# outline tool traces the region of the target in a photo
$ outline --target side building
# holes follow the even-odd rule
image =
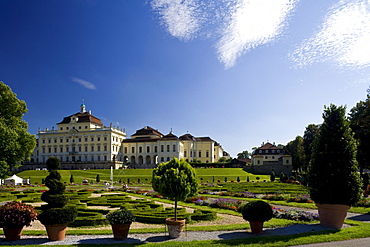
[[[175,157],[179,159],[186,159],[191,162],[197,160],[203,163],[212,163],[223,157],[224,151],[221,145],[209,137],[195,137],[190,134],[185,134],[179,137],[173,134],[172,131],[166,135],[151,127],[146,126],[143,128],[138,130],[132,135],[130,139],[126,139],[122,141],[122,157],[126,164],[138,168],[153,168],[159,163],[166,162]]]
[[[252,162],[251,169],[255,172],[267,174],[271,174],[271,172],[275,172],[276,176],[283,172],[287,175],[292,175],[292,157],[286,153],[284,149],[268,142],[266,144],[262,143],[261,147],[255,149],[252,155]]]
[[[60,159],[62,169],[108,169],[112,167],[116,169],[122,166],[123,162],[120,158],[121,146],[121,142],[126,138],[126,134],[124,130],[117,127],[108,127],[104,126],[100,119],[92,115],[90,111],[86,111],[86,106],[82,104],[79,112],[63,118],[61,122],[57,123],[57,129],[52,128],[51,130],[47,129],[38,131],[37,145],[31,157],[31,161],[23,164],[21,170],[34,169],[42,169],[46,167],[45,162],[50,157],[56,157]]]

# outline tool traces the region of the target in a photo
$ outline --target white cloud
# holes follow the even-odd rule
[[[74,77],[73,76],[72,81],[77,83],[88,89],[95,90],[96,90],[96,86],[92,83],[79,78]]]
[[[151,4],[154,11],[158,13],[160,19],[163,25],[171,35],[181,40],[191,40],[198,36],[211,37],[217,36],[216,48],[219,60],[228,68],[233,66],[238,58],[251,49],[261,45],[269,43],[275,40],[282,32],[290,14],[299,0],[202,0],[152,0]]]
[[[162,23],[166,28],[171,35],[177,38],[184,40],[188,40],[192,38],[194,34],[198,31],[200,25],[199,23],[200,19],[197,15],[198,4],[196,0],[153,0],[151,3],[153,10],[157,11],[161,19]]]
[[[291,54],[291,58],[295,61],[298,66],[303,67],[318,62],[323,62],[327,61],[336,63],[340,66],[351,68],[362,68],[370,65],[370,0],[355,0],[353,1],[341,1],[332,8],[327,15],[319,31],[311,38],[307,40]]]
[[[287,0],[241,0],[236,3],[228,25],[226,27],[223,31],[221,38],[217,44],[217,48],[219,59],[225,66],[227,68],[234,66],[236,59],[248,51],[258,46],[272,42],[281,34],[287,22],[288,18],[295,6],[297,1]]]

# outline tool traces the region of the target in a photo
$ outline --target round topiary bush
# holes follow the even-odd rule
[[[248,203],[241,207],[240,211],[242,214],[243,218],[247,221],[263,221],[261,222],[267,221],[271,219],[273,215],[273,211],[270,205],[267,203],[261,200],[257,201],[253,201]]]

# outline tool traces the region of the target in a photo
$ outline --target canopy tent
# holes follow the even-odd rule
[[[22,185],[23,183],[23,179],[14,174],[14,175],[10,177],[5,179],[4,182],[5,185],[9,185],[11,186],[18,185]]]

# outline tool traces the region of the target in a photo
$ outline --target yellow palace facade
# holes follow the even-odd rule
[[[109,127],[104,126],[100,119],[92,115],[90,111],[86,111],[86,106],[81,104],[79,112],[63,118],[61,122],[57,123],[57,128],[47,129],[43,130],[39,129],[37,136],[37,145],[31,157],[31,161],[23,164],[20,170],[39,169],[44,169],[46,160],[50,157],[56,157],[61,159],[61,169],[108,169],[112,167],[115,169],[131,167],[140,168],[153,168],[159,163],[169,161],[172,157],[182,158],[192,161],[197,160],[204,163],[211,163],[217,161],[226,154],[220,144],[208,137],[195,137],[189,134],[185,134],[178,137],[171,132],[165,135],[154,129],[148,126],[138,130],[130,138],[126,138],[126,134],[125,130],[115,126],[110,125]]]

